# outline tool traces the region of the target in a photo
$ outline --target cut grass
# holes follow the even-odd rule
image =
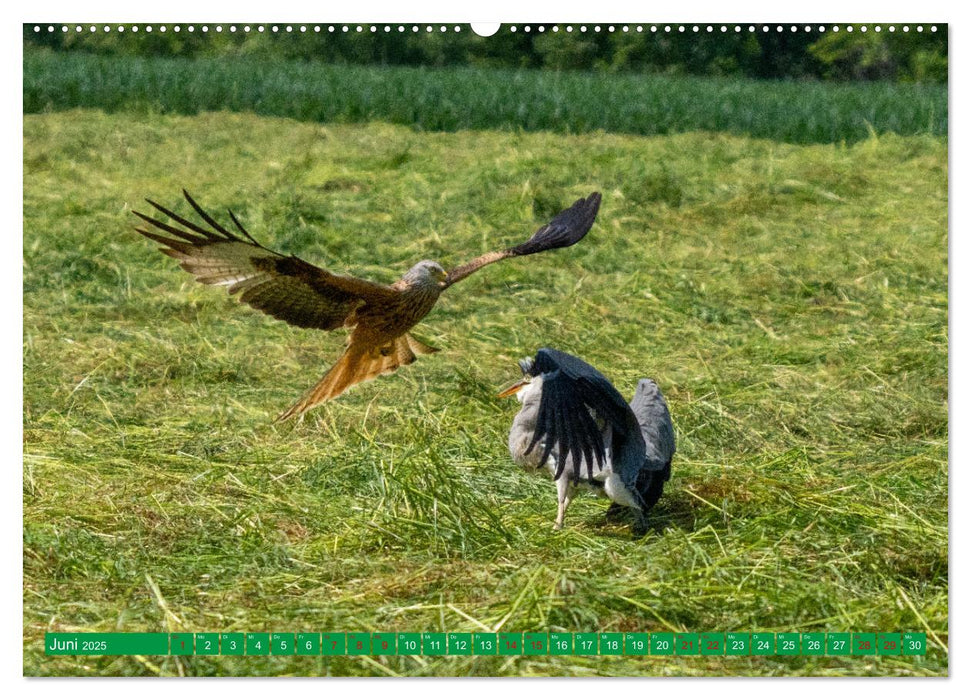
[[[73,111],[25,117],[24,362],[24,645],[26,674],[640,675],[645,674],[943,675],[947,673],[947,345],[946,146],[940,138],[883,136],[849,146],[801,146],[705,133],[658,137],[468,132],[429,135],[390,125],[324,126],[246,115],[140,116]],[[271,421],[338,356],[342,336],[289,328],[195,282],[131,230],[145,196],[185,212],[179,193],[183,185],[216,212],[230,206],[262,243],[338,270],[390,282],[421,257],[437,258],[447,267],[526,236],[554,210],[597,188],[605,194],[598,224],[578,247],[491,267],[450,290],[416,333],[445,351],[354,390],[296,424]],[[479,631],[519,631],[928,631],[927,658],[676,658],[649,664],[630,658],[229,658],[43,657],[44,631]],[[627,397],[641,376],[655,377],[670,403],[679,443],[671,480],[643,540],[604,519],[605,502],[583,496],[572,506],[565,530],[554,534],[555,488],[515,468],[506,451],[506,432],[517,406],[494,396],[518,371],[515,361],[544,344],[576,353],[602,370]]]
[[[225,109],[311,121],[357,123],[378,120],[431,130],[500,129],[581,133],[598,130],[649,135],[701,130],[720,131],[798,143],[860,141],[875,133],[947,135],[947,86],[880,83],[835,84],[806,81],[766,81],[676,76],[629,75],[466,68],[431,69],[396,67],[369,67],[238,57],[196,59],[107,57],[78,53],[52,53],[27,48],[24,59],[24,111],[33,112],[81,107],[118,111],[136,109],[186,114]],[[650,179],[663,181],[664,174],[647,174]]]

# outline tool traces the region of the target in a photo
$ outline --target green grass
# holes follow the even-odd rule
[[[141,116],[78,110],[24,117],[24,672],[30,674],[640,675],[645,674],[945,675],[948,633],[947,444],[947,153],[943,139],[889,135],[852,145],[794,145],[704,132],[658,137],[493,132],[424,133],[385,124],[323,126],[251,115]],[[272,421],[338,357],[343,336],[289,328],[195,282],[131,230],[146,195],[180,210],[183,185],[216,211],[230,206],[261,241],[333,269],[390,282],[421,257],[455,265],[480,252],[522,240],[553,211],[596,188],[605,198],[592,233],[576,248],[493,266],[450,290],[416,333],[444,351],[354,390],[295,424]],[[637,660],[593,657],[422,659],[45,658],[40,648],[44,631],[473,631],[481,630],[928,631],[927,659],[766,658]],[[603,371],[629,397],[639,376],[655,377],[668,398],[679,439],[672,477],[644,539],[605,519],[606,501],[578,497],[561,532],[554,532],[555,487],[515,467],[506,452],[506,433],[517,406],[494,395],[519,373],[515,361],[544,344],[579,354]]]
[[[137,109],[186,114],[225,109],[318,122],[360,123],[376,120],[419,127],[424,130],[503,129],[581,133],[597,130],[648,135],[701,130],[720,131],[797,143],[857,141],[886,132],[947,136],[947,86],[880,83],[843,84],[634,75],[497,70],[465,68],[437,69],[345,66],[256,58],[155,59],[102,57],[80,53],[53,53],[27,49],[24,60],[24,111],[29,112],[84,107],[113,111]]]

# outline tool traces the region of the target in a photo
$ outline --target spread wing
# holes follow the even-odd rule
[[[363,304],[387,301],[398,294],[392,287],[348,276],[333,274],[293,256],[284,256],[261,245],[246,231],[231,210],[228,214],[243,237],[226,229],[202,209],[186,191],[184,197],[208,227],[191,222],[149,199],[148,203],[179,226],[134,211],[149,227],[136,229],[139,233],[163,245],[162,252],[180,261],[180,266],[204,284],[225,286],[232,295],[239,294],[240,301],[294,326],[329,330],[345,325],[355,310]]]
[[[587,465],[588,475],[592,479],[594,466],[604,465],[605,459],[604,433],[609,426],[614,448],[619,446],[620,438],[630,433],[630,422],[635,419],[623,398],[603,375],[582,360],[566,353],[543,347],[537,353],[532,371],[543,374],[542,394],[534,434],[525,452],[531,451],[536,444],[543,444],[543,453],[539,462],[544,463],[555,449],[557,462],[553,480],[560,478],[569,453],[575,465],[574,480],[578,481],[584,461]],[[597,424],[598,419],[603,422],[603,427]]]
[[[449,271],[445,288],[467,277],[482,267],[507,258],[534,254],[547,250],[571,246],[580,241],[591,228],[597,215],[601,200],[601,193],[595,192],[586,198],[577,200],[573,205],[556,215],[549,223],[538,229],[528,241],[509,249],[487,253]]]

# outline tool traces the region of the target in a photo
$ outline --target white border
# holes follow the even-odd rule
[[[896,0],[859,6],[832,0],[818,0],[810,4],[739,1],[731,3],[653,3],[610,0],[570,5],[552,0],[528,3],[514,0],[491,0],[474,9],[451,0],[412,0],[408,3],[384,1],[313,6],[288,0],[265,3],[203,3],[173,0],[156,5],[116,1],[78,3],[61,1],[3,11],[15,15],[2,25],[10,31],[4,47],[3,95],[11,96],[4,111],[4,186],[5,239],[16,239],[22,250],[22,145],[21,24],[27,21],[144,22],[209,22],[216,20],[296,22],[325,19],[329,22],[434,22],[599,23],[673,22],[684,23],[803,23],[808,19],[824,19],[829,23],[878,23],[953,22],[955,3],[934,0],[915,3]],[[432,697],[461,693],[468,698],[553,692],[561,698],[587,698],[603,681],[582,679],[520,680],[408,680],[388,687],[389,680],[320,680],[292,681],[279,688],[280,679],[259,681],[198,679],[171,681],[97,679],[83,680],[21,680],[17,689],[39,699],[87,690],[105,698],[139,696],[149,698],[224,692],[221,683],[232,683],[232,692],[242,697],[271,690],[278,693],[413,692]],[[814,698],[836,690],[912,699],[915,694],[931,692],[935,698],[952,695],[967,675],[954,655],[963,652],[953,627],[967,631],[965,609],[957,595],[951,595],[951,681],[873,679],[880,687],[863,687],[858,679],[764,681],[759,679],[704,680],[706,687],[688,688],[680,681],[650,679],[611,680],[605,690],[617,696],[696,691],[746,696],[784,693],[791,698]],[[22,397],[10,389],[2,407],[4,445],[11,453],[7,471],[9,482],[2,514],[7,558],[22,557]],[[2,327],[8,329],[2,346],[4,386],[22,385],[22,268],[12,251],[2,258]],[[967,379],[959,354],[966,346],[968,282],[959,275],[950,275],[951,348],[951,409],[953,426],[964,413]],[[4,678],[22,677],[22,643],[13,632],[22,628],[22,571],[10,565],[3,569],[2,645],[0,655]],[[958,171],[967,158],[961,135],[967,126],[966,80],[967,52],[960,40],[964,24],[950,27],[952,101],[949,115],[951,157]],[[967,451],[962,431],[952,429],[951,503],[965,503],[967,479],[960,474]],[[966,542],[967,520],[959,507],[951,512],[951,553],[959,552],[953,542]],[[958,234],[950,236],[951,269],[967,267],[966,245]],[[961,556],[951,557],[951,590],[966,579],[967,566]],[[965,206],[959,197],[951,208],[950,231],[960,231]]]

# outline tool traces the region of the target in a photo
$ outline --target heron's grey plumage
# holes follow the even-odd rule
[[[627,404],[606,378],[593,367],[572,355],[548,348],[537,351],[536,359],[520,361],[525,380],[516,394],[523,406],[514,419],[509,436],[509,450],[515,462],[527,468],[547,468],[557,485],[559,505],[556,528],[562,527],[566,509],[577,487],[586,487],[610,498],[614,503],[634,509],[642,526],[645,514],[657,501],[670,474],[671,460],[675,451],[674,431],[667,405],[656,383],[649,379],[641,379],[631,403]]]
[[[630,407],[638,421],[646,449],[646,457],[649,464],[648,469],[659,470],[670,464],[675,452],[675,440],[672,422],[667,405],[657,384],[652,379],[642,378],[639,382],[633,398],[630,403]]]

